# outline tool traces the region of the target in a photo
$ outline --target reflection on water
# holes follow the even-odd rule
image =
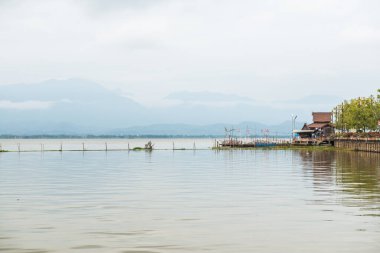
[[[134,253],[177,252],[380,252],[380,154],[354,152],[254,150],[219,151],[203,150],[197,151],[112,152],[5,153],[0,155],[0,252],[117,252]]]
[[[319,191],[325,194],[330,192],[334,197],[338,196],[338,200],[344,205],[361,207],[365,210],[375,210],[380,211],[380,154],[361,152],[339,151],[333,152],[329,151],[313,152],[307,151],[298,152],[302,158],[304,170],[312,175],[315,191]],[[368,215],[380,215],[380,212],[375,212]],[[327,201],[330,199],[324,199]]]

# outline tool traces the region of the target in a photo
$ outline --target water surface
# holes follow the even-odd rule
[[[375,252],[380,252],[380,156],[376,154],[348,152],[261,150],[214,151],[210,150],[184,151],[173,151],[163,150],[150,152],[141,151],[87,152],[56,152],[0,153],[0,252],[113,252],[136,253],[171,252]]]

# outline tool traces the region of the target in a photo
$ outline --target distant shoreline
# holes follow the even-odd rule
[[[174,138],[181,139],[196,138],[200,139],[223,138],[226,136],[222,135],[0,135],[0,139],[170,139]],[[288,136],[268,136],[268,138],[291,138]],[[265,138],[261,136],[252,137],[251,136],[248,138]]]

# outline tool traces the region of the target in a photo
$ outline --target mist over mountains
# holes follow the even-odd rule
[[[123,135],[224,135],[224,127],[233,127],[240,130],[240,135],[245,135],[248,127],[251,134],[260,134],[261,129],[269,129],[272,134],[286,135],[291,131],[290,113],[298,114],[298,126],[310,119],[311,111],[324,110],[330,110],[332,106],[339,102],[339,98],[331,97],[318,97],[300,99],[296,101],[282,101],[265,104],[261,104],[247,97],[241,97],[231,94],[223,94],[208,92],[179,92],[168,95],[165,99],[176,100],[176,105],[167,106],[147,107],[115,91],[110,90],[97,83],[80,79],[70,79],[66,80],[48,80],[40,83],[24,84],[0,85],[0,134],[32,135],[41,134],[100,134]],[[321,104],[314,103],[320,101],[324,102]]]

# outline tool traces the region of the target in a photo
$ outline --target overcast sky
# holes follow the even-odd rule
[[[28,83],[51,79],[82,78],[98,82],[111,89],[117,89],[140,102],[149,105],[162,104],[169,94],[183,91],[231,93],[256,101],[290,100],[312,95],[328,94],[346,98],[374,93],[380,86],[380,1],[350,0],[341,1],[327,0],[299,1],[205,0],[110,0],[24,1],[0,0],[0,85],[24,82]]]

